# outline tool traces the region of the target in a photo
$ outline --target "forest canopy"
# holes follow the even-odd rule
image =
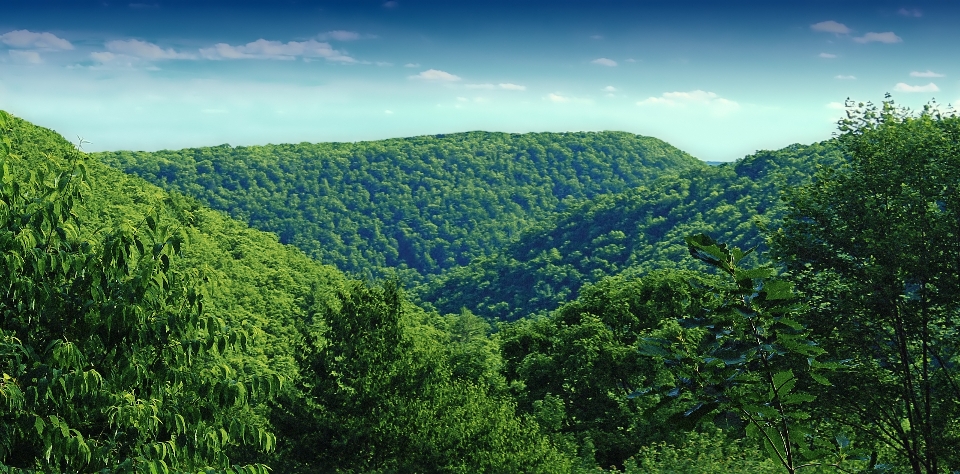
[[[960,321],[960,118],[930,106],[917,115],[886,99],[880,106],[851,102],[836,139],[757,153],[727,165],[709,167],[655,139],[620,133],[507,135],[481,132],[365,143],[203,148],[170,152],[86,154],[54,133],[0,111],[0,419],[0,469],[42,472],[731,472],[951,472],[960,468],[960,349],[955,329]],[[259,221],[274,234],[246,226]]]

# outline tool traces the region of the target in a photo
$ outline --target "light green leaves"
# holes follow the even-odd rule
[[[276,443],[268,432],[245,434],[245,430],[260,430],[249,425],[250,401],[266,399],[250,391],[250,377],[230,371],[205,371],[197,362],[216,367],[229,352],[247,343],[245,328],[228,328],[223,319],[202,314],[198,272],[174,266],[185,240],[158,208],[138,223],[133,216],[105,229],[81,229],[87,210],[79,207],[87,190],[84,158],[69,146],[47,146],[21,137],[31,128],[0,113],[0,135],[5,146],[0,156],[0,289],[0,466],[15,460],[15,467],[53,472],[94,472],[107,469],[159,472],[180,471],[199,465],[228,468],[227,451],[246,442],[269,451]],[[280,380],[265,373],[257,387],[272,396],[279,392]],[[209,387],[212,397],[197,397],[202,388]],[[227,435],[227,419],[238,436]]]

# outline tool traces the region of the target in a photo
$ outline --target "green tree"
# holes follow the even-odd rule
[[[831,379],[834,386],[827,399],[830,417],[858,431],[861,436],[900,455],[886,461],[920,474],[960,469],[960,339],[956,329],[960,323],[960,129],[960,118],[940,112],[935,104],[928,105],[918,117],[897,106],[887,96],[881,107],[848,101],[848,118],[840,123],[840,141],[849,155],[849,165],[822,171],[814,183],[789,195],[791,211],[772,240],[774,253],[793,275],[810,306],[803,320],[826,350],[850,361],[850,369]]]
[[[498,335],[504,360],[504,374],[513,390],[521,411],[534,415],[554,437],[580,447],[582,456],[604,468],[619,467],[645,443],[667,439],[671,433],[662,426],[673,406],[658,407],[654,397],[629,397],[636,391],[656,384],[667,374],[660,363],[639,353],[636,346],[643,338],[657,335],[663,322],[691,316],[702,306],[704,294],[687,281],[698,276],[692,272],[658,271],[642,278],[610,277],[587,287],[579,297],[546,317],[525,319],[502,325]]]
[[[232,370],[218,359],[230,346],[242,345],[246,333],[240,328],[226,328],[222,320],[204,315],[198,276],[171,270],[171,262],[181,252],[182,235],[160,224],[155,214],[147,216],[141,226],[103,229],[99,240],[86,240],[77,219],[77,206],[88,190],[83,158],[71,150],[51,149],[52,153],[37,157],[33,144],[7,113],[0,114],[0,366],[0,466],[56,472],[97,471],[139,472],[215,468],[230,471],[266,472],[263,465],[232,466],[224,451],[232,446],[245,445],[270,450],[275,442],[272,435],[241,422],[252,398],[275,390],[279,380],[271,379],[255,387],[237,383]]]
[[[824,374],[837,366],[816,360],[826,352],[809,338],[809,331],[793,318],[799,309],[791,283],[775,277],[775,270],[768,265],[752,268],[741,268],[741,262],[753,249],[746,251],[719,244],[703,233],[686,238],[691,255],[718,270],[728,281],[707,281],[708,291],[715,297],[699,313],[681,320],[670,337],[649,338],[640,346],[643,353],[663,360],[675,377],[657,390],[668,397],[689,401],[692,407],[674,417],[675,421],[693,424],[705,416],[719,412],[732,412],[744,421],[748,435],[758,440],[772,458],[791,474],[800,469],[830,463],[838,466],[848,454],[849,444],[844,437],[836,437],[839,450],[818,431],[816,421],[811,419],[809,404],[815,400],[816,383],[827,384]]]
[[[516,416],[513,401],[501,395],[498,380],[489,373],[491,357],[477,340],[485,330],[476,317],[465,314],[452,321],[455,333],[447,334],[422,323],[420,311],[406,303],[396,282],[373,286],[357,281],[337,290],[334,298],[319,300],[311,317],[299,325],[303,337],[298,357],[302,376],[297,382],[298,391],[282,396],[272,418],[283,441],[279,466],[287,472],[566,472],[570,463],[541,433],[533,419]]]

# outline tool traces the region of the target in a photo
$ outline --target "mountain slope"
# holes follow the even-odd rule
[[[512,398],[498,387],[497,360],[483,327],[468,334],[457,333],[457,319],[428,314],[405,299],[401,292],[370,287],[310,258],[294,247],[280,244],[275,235],[250,228],[193,200],[164,190],[84,156],[58,134],[0,111],[0,159],[3,163],[0,208],[0,252],[4,262],[26,262],[38,272],[35,283],[0,271],[0,373],[0,469],[85,472],[135,457],[134,463],[194,472],[208,465],[226,473],[225,467],[264,462],[280,472],[420,472],[437,468],[452,472],[484,472],[504,464],[519,472],[568,472],[571,460],[544,436],[535,421],[515,414]],[[87,326],[112,328],[93,307],[101,293],[124,284],[108,277],[85,281],[75,266],[57,266],[45,243],[16,233],[26,225],[41,228],[37,235],[62,235],[66,252],[88,252],[99,265],[98,249],[118,247],[102,264],[138,272],[151,253],[168,273],[136,273],[124,281],[147,285],[151,294],[126,292],[106,302],[110,314],[144,315],[143,301],[155,301],[155,294],[197,292],[199,304],[187,309],[203,315],[203,325],[186,327],[202,335],[229,334],[232,341],[219,347],[215,339],[158,339],[142,351],[146,358],[208,343],[209,351],[168,360],[180,382],[159,379],[158,386],[207,403],[179,403],[173,409],[201,411],[207,417],[197,432],[183,433],[172,411],[150,392],[149,384],[113,386],[135,375],[155,383],[157,362],[123,368],[121,377],[62,381],[76,370],[111,372],[102,362],[125,349],[134,336],[101,345],[100,333],[75,335]],[[134,335],[151,331],[167,335],[174,320],[149,312],[149,327],[124,321]],[[23,290],[52,295],[38,305],[39,320],[22,322]],[[213,444],[213,458],[183,452],[186,436]],[[68,214],[69,222],[46,225],[45,208]],[[63,286],[49,276],[76,275],[82,284]],[[182,384],[193,376],[210,380],[213,388]],[[64,359],[60,348],[66,343],[83,348]],[[131,235],[130,245],[115,246],[111,237]],[[62,368],[38,360],[52,351]],[[77,187],[76,199],[61,200],[60,195]],[[73,397],[73,390],[85,390],[97,396]],[[244,426],[278,434],[276,440]],[[39,348],[35,351],[17,351],[24,343]],[[179,250],[163,254],[171,241]],[[219,412],[207,409],[210,404],[226,407]],[[45,458],[63,464],[57,470]],[[51,171],[37,179],[39,169]],[[31,337],[16,338],[29,329]],[[407,455],[419,448],[418,458]]]
[[[536,220],[577,201],[646,184],[664,172],[703,168],[705,164],[660,140],[621,132],[583,133],[539,133],[519,134],[471,132],[369,142],[274,145],[246,147],[219,146],[175,151],[98,153],[97,157],[105,163],[148,180],[167,189],[180,191],[259,229],[278,233],[281,242],[296,245],[312,256],[350,273],[380,274],[387,268],[407,269],[405,276],[414,280],[452,268],[494,251]]]
[[[775,222],[784,212],[779,192],[810,181],[818,165],[829,166],[839,163],[842,157],[835,143],[827,141],[806,146],[794,145],[775,151],[762,151],[730,164],[689,169],[677,174],[668,174],[647,185],[580,203],[525,231],[502,251],[436,277],[419,289],[420,298],[442,312],[457,312],[464,307],[488,318],[510,320],[558,307],[561,303],[575,298],[581,286],[626,271],[641,275],[657,268],[701,268],[689,255],[683,237],[703,231],[724,242],[746,248],[763,244],[757,223]]]

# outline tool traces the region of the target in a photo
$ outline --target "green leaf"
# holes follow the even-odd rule
[[[782,395],[790,393],[796,382],[796,378],[792,370],[781,371],[773,375],[772,379],[774,385],[777,389],[778,393]]]
[[[832,385],[828,379],[822,375],[815,372],[810,372],[809,374],[811,378],[812,378],[818,383],[825,386],[830,386]]]
[[[792,299],[796,296],[793,290],[793,284],[790,282],[779,280],[772,280],[767,282],[764,286],[765,295],[767,300],[783,300]]]

